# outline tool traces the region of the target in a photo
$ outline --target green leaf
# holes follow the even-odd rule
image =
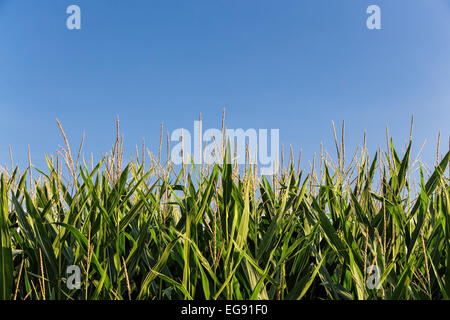
[[[12,293],[13,279],[14,268],[13,263],[11,241],[8,222],[9,221],[8,214],[8,205],[7,190],[4,175],[1,175],[0,196],[0,265],[0,300],[6,300],[10,299]]]

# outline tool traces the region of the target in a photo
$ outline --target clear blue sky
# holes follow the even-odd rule
[[[193,121],[202,113],[205,128],[220,128],[222,110],[226,108],[226,126],[230,128],[280,128],[280,141],[286,146],[292,144],[296,153],[302,147],[304,161],[311,160],[314,152],[320,152],[320,142],[334,155],[331,121],[346,122],[347,159],[361,140],[366,130],[371,154],[385,144],[385,126],[389,128],[399,149],[408,139],[411,114],[415,115],[414,156],[426,138],[424,161],[434,162],[437,136],[441,130],[443,148],[447,148],[450,129],[450,0],[444,0],[327,0],[188,0],[115,0],[0,0],[0,164],[9,163],[8,145],[12,146],[16,163],[26,164],[27,144],[31,146],[33,163],[42,169],[44,153],[52,154],[64,143],[54,119],[61,120],[75,154],[84,129],[86,133],[85,155],[99,155],[110,150],[115,138],[115,116],[119,114],[127,155],[145,138],[152,152],[157,152],[161,121],[168,132],[181,127],[193,130]],[[66,7],[72,4],[80,5],[82,12],[82,30],[72,32],[66,28]],[[366,8],[371,4],[380,5],[382,12],[382,31],[366,29]]]

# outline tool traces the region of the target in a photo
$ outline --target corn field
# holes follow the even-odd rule
[[[35,300],[132,300],[212,299],[229,300],[326,299],[448,299],[450,295],[450,220],[449,153],[438,155],[436,164],[429,168],[411,160],[412,140],[398,152],[390,138],[386,149],[369,154],[365,145],[349,160],[345,158],[345,145],[336,139],[336,159],[324,153],[308,172],[299,170],[299,164],[291,154],[275,176],[259,176],[257,165],[249,164],[239,168],[233,161],[233,156],[226,145],[223,162],[199,167],[190,163],[177,170],[170,161],[162,162],[160,155],[145,154],[144,146],[124,165],[122,143],[118,132],[113,149],[97,164],[72,155],[68,140],[55,157],[47,157],[47,168],[41,171],[31,165],[23,172],[12,164],[1,168],[0,205],[0,299]],[[68,289],[68,271],[69,266],[78,266],[81,273],[79,289]],[[370,286],[376,276],[376,287]]]

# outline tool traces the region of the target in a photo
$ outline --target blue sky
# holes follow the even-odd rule
[[[422,159],[431,165],[434,160],[438,132],[441,131],[442,145],[446,147],[450,131],[450,0],[339,0],[271,0],[194,0],[190,1],[150,0],[109,1],[105,0],[0,0],[0,164],[9,163],[8,145],[12,146],[15,163],[26,165],[28,143],[31,148],[33,164],[43,167],[44,153],[52,154],[64,143],[54,119],[61,121],[76,154],[84,130],[86,134],[84,153],[88,158],[92,151],[96,157],[110,150],[115,138],[115,118],[118,113],[128,157],[144,137],[152,152],[157,152],[161,122],[167,132],[182,127],[193,130],[193,121],[202,113],[205,128],[220,128],[222,111],[226,108],[226,126],[230,128],[280,128],[280,142],[287,146],[292,143],[296,154],[301,147],[305,166],[315,152],[320,153],[320,142],[333,156],[335,151],[331,123],[346,122],[347,159],[363,139],[363,133],[367,130],[368,148],[372,154],[381,146],[385,147],[385,126],[389,127],[395,143],[400,149],[408,139],[411,114],[415,116],[413,155],[417,154],[423,141],[427,140]],[[80,5],[82,13],[82,30],[66,29],[66,7],[72,4]],[[382,30],[368,30],[366,8],[372,4],[380,5]]]

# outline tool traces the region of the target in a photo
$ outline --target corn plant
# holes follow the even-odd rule
[[[73,161],[68,142],[56,159],[47,157],[47,170],[41,171],[31,165],[23,172],[14,167],[2,169],[0,189],[0,299],[48,300],[111,299],[375,299],[448,299],[450,295],[450,189],[446,171],[449,166],[449,153],[439,159],[432,170],[417,164],[419,182],[412,179],[410,158],[412,141],[400,155],[391,140],[385,152],[377,151],[371,160],[364,147],[346,167],[343,143],[336,142],[338,161],[322,154],[319,173],[314,167],[309,173],[295,168],[292,155],[288,165],[272,177],[257,175],[257,165],[246,165],[243,171],[234,164],[228,147],[222,162],[201,168],[192,163],[177,170],[169,160],[165,163],[151,155],[147,163],[143,153],[122,166],[122,143],[118,134],[113,150],[95,165],[79,158]],[[79,288],[69,289],[67,269],[76,265],[81,272]],[[375,268],[376,287],[370,286]]]

